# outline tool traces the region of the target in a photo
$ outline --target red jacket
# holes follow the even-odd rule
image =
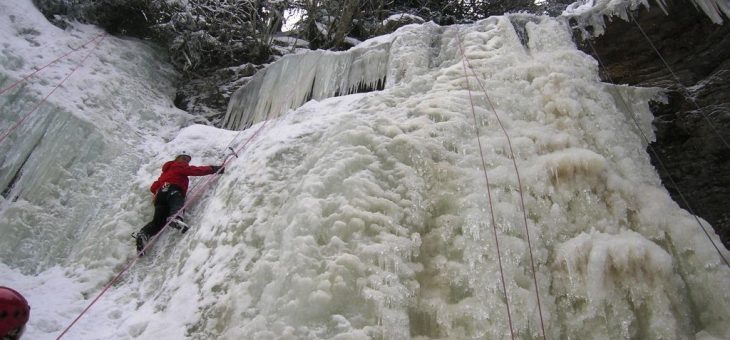
[[[189,182],[188,176],[201,176],[216,173],[211,166],[191,166],[187,163],[182,161],[176,161],[172,160],[165,163],[162,167],[162,173],[158,179],[151,185],[150,189],[153,194],[156,194],[159,189],[166,183],[175,185],[181,188],[185,195],[187,191]]]

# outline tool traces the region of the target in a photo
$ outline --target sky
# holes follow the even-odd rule
[[[282,32],[286,32],[290,31],[294,29],[296,24],[301,20],[302,16],[302,10],[291,10],[289,9],[284,11],[284,23],[282,27]]]

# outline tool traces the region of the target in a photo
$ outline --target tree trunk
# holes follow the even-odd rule
[[[342,47],[345,38],[351,29],[353,16],[358,5],[358,0],[346,0],[343,5],[343,6],[336,24],[335,33],[332,42],[332,47],[337,48]]]

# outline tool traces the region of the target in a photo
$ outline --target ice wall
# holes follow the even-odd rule
[[[340,95],[393,86],[423,71],[425,67],[439,63],[439,34],[430,34],[440,29],[435,26],[428,24],[402,30],[400,34],[374,39],[343,52],[318,51],[286,56],[255,75],[249,82],[234,93],[228,107],[223,126],[229,129],[243,129],[268,118],[274,118],[311,100],[319,100]],[[579,1],[568,6],[561,16],[577,21],[579,28],[591,27],[591,33],[584,31],[585,35],[602,35],[608,18],[616,16],[628,21],[628,11],[649,5],[648,0],[601,0],[597,1]],[[722,24],[722,14],[730,15],[730,4],[725,0],[694,0],[695,5],[702,9],[714,23]],[[656,0],[655,4],[664,9],[667,5],[664,0]],[[413,60],[402,60],[402,55],[408,55]]]
[[[143,43],[106,36],[91,54],[93,43],[47,67],[20,85],[0,95],[0,130],[4,133],[29,112],[89,55],[82,65],[34,112],[0,144],[0,229],[0,261],[24,272],[36,272],[57,264],[68,264],[86,256],[85,264],[104,259],[98,256],[88,256],[79,250],[93,243],[118,243],[121,235],[114,233],[114,227],[130,220],[119,216],[120,199],[132,191],[143,191],[144,184],[132,187],[142,159],[149,157],[151,145],[158,144],[187,118],[173,107],[170,98],[174,96],[176,73],[162,62],[164,55]],[[93,26],[77,25],[62,30],[48,23],[28,0],[0,3],[0,39],[4,43],[0,53],[0,88],[4,88],[103,32]]]
[[[64,92],[2,153],[20,174],[0,215],[1,247],[16,247],[17,254],[1,253],[0,278],[23,291],[34,307],[26,337],[53,340],[134,255],[130,235],[152,215],[147,187],[169,156],[182,147],[195,155],[195,164],[216,164],[228,145],[238,146],[256,136],[187,213],[192,229],[185,235],[167,230],[144,258],[97,302],[65,338],[75,339],[510,339],[509,318],[519,339],[543,338],[537,303],[538,289],[547,339],[730,339],[730,299],[725,293],[730,273],[692,217],[672,202],[651,165],[635,123],[651,138],[649,100],[661,100],[660,91],[601,83],[596,62],[575,47],[565,21],[541,17],[494,17],[469,26],[410,26],[367,45],[387,55],[366,67],[387,66],[384,71],[363,71],[387,82],[383,90],[317,100],[240,132],[193,125],[177,132],[185,116],[169,104],[171,74],[149,49],[133,41],[113,40],[92,63],[80,84],[68,83]],[[12,13],[16,19],[0,16],[2,39],[14,45],[0,51],[0,58],[18,57],[15,63],[0,63],[10,79],[17,79],[32,66],[27,56],[46,58],[32,41],[69,43],[80,39],[67,32],[42,29],[36,36],[18,35],[37,11],[10,6],[30,1],[0,2],[0,13]],[[5,104],[13,108],[38,97],[65,74],[54,74],[25,95],[7,97]],[[488,93],[473,78],[465,79],[458,41]],[[521,206],[523,194],[536,269],[534,280]],[[276,95],[306,94],[315,80],[303,76],[303,85]],[[511,137],[514,156],[496,119],[495,110]],[[513,157],[522,175],[522,188],[518,187]],[[502,288],[499,260],[503,264],[506,292]],[[490,179],[491,207],[483,170]],[[502,256],[496,256],[495,228]]]
[[[119,325],[110,330],[80,329],[99,338],[138,338],[313,339],[510,339],[509,318],[519,339],[542,339],[536,294],[538,290],[548,339],[721,339],[730,337],[730,299],[724,292],[730,273],[693,218],[671,200],[651,165],[636,123],[651,138],[649,100],[661,100],[660,90],[616,86],[600,82],[597,62],[576,48],[566,23],[546,17],[494,17],[473,25],[441,28],[409,26],[390,38],[389,70],[400,70],[408,76],[380,91],[312,101],[263,125],[259,122],[241,133],[241,141],[262,130],[249,149],[231,163],[217,185],[189,214],[195,229],[183,237],[168,233],[148,260],[124,281],[131,288],[110,294],[108,306],[86,323]],[[172,143],[195,144],[198,150],[220,150],[232,137],[229,132],[205,132],[213,128],[190,127]],[[511,150],[482,89],[473,77],[465,80],[456,35],[460,36],[468,57],[510,135],[523,186],[518,188]],[[495,224],[492,218],[475,128],[479,128],[490,186]],[[519,195],[523,193],[536,269],[534,280]],[[396,42],[419,47],[393,52]],[[502,289],[499,259],[504,267],[506,293]],[[503,254],[498,259],[493,227]]]

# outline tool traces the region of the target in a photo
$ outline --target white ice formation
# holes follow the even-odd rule
[[[234,93],[227,110],[223,125],[231,129],[244,129],[259,121],[274,118],[311,100],[320,100],[330,97],[390,87],[402,81],[409,81],[411,77],[440,62],[440,35],[433,33],[442,29],[432,24],[419,25],[432,33],[425,35],[410,34],[403,32],[399,35],[391,35],[369,40],[345,52],[316,51],[297,55],[288,55],[255,75],[251,81]],[[575,20],[577,28],[581,29],[585,37],[603,35],[607,21],[616,16],[629,21],[629,12],[642,6],[650,7],[648,0],[582,0],[569,5],[563,13],[562,18]],[[730,16],[730,0],[693,0],[695,5],[702,9],[712,21],[719,24],[723,22],[722,15]],[[519,34],[524,38],[521,15],[513,15],[512,19]],[[664,0],[654,0],[665,12],[667,5]],[[585,27],[591,27],[589,34]]]
[[[626,21],[630,20],[629,11],[637,10],[641,6],[648,8],[650,5],[650,0],[579,0],[567,7],[561,16],[576,20],[577,26],[582,28],[587,27],[591,27],[591,33],[583,31],[584,36],[592,35],[599,36],[603,34],[606,24],[606,19],[610,21],[612,17],[617,16]],[[723,24],[724,20],[730,17],[730,0],[691,0],[698,10],[702,10],[713,23],[718,24]],[[666,7],[671,6],[671,2],[668,4],[666,0],[654,0],[652,2],[666,12]]]
[[[67,264],[69,253],[77,241],[86,242],[80,235],[95,232],[101,223],[115,223],[114,210],[118,200],[130,191],[128,183],[134,180],[142,160],[150,156],[149,143],[160,143],[162,136],[168,136],[187,120],[187,114],[173,107],[171,99],[177,74],[164,61],[165,55],[142,43],[106,36],[80,48],[83,44],[104,32],[95,27],[83,25],[64,31],[52,25],[27,0],[0,3],[0,42],[0,88],[4,88],[76,47],[80,49],[49,66],[16,87],[0,95],[0,131],[7,132],[19,119],[28,118],[0,144],[0,224],[3,234],[0,238],[0,258],[6,263],[33,272],[58,264]],[[52,97],[41,104],[42,98],[53,91]],[[54,90],[69,73],[68,79],[58,89]],[[36,105],[38,110],[29,114]]]
[[[77,171],[53,170],[46,197],[26,197],[31,181],[15,181],[16,201],[4,201],[0,227],[19,244],[30,244],[24,258],[0,251],[0,278],[27,294],[34,309],[27,335],[34,339],[55,338],[111,277],[134,256],[129,235],[152,216],[147,186],[177,147],[191,150],[196,164],[215,163],[229,145],[236,147],[253,138],[212,187],[205,191],[187,213],[193,229],[184,236],[167,230],[153,249],[71,329],[68,339],[510,339],[510,318],[517,339],[542,339],[541,317],[548,339],[730,339],[730,297],[725,293],[730,272],[694,219],[671,200],[650,163],[643,134],[652,139],[649,100],[661,100],[661,90],[612,85],[600,82],[596,60],[576,49],[565,20],[521,15],[493,17],[469,26],[412,25],[347,52],[284,58],[237,95],[228,113],[230,127],[251,127],[241,132],[193,125],[165,144],[166,133],[151,129],[139,148],[132,132],[152,123],[97,115],[107,109],[56,102],[75,118],[87,113],[90,132],[113,136],[102,140],[115,147],[107,160],[140,170],[104,166],[106,157],[74,158],[74,166],[100,170],[103,178],[77,176]],[[132,75],[139,68],[125,68],[125,59],[109,55],[95,67]],[[115,100],[163,103],[162,99],[124,87]],[[362,84],[373,86],[384,81],[383,90],[327,98]],[[71,201],[80,211],[69,218],[44,211]],[[164,86],[154,66],[134,87]],[[106,77],[66,96],[104,93]],[[177,117],[179,111],[155,109],[144,111],[166,124],[165,115]],[[466,78],[458,41],[484,89],[473,76]],[[76,138],[62,160],[90,148]],[[67,146],[67,137],[50,135],[40,142]],[[2,155],[20,153],[19,137]],[[46,164],[26,165],[29,171],[42,171]],[[5,37],[21,46],[23,39],[10,33]],[[90,103],[114,102],[114,97],[94,99]],[[498,116],[510,137],[511,147],[497,120]],[[92,222],[77,218],[85,208]],[[74,242],[57,237],[58,233],[75,236]],[[12,79],[24,72],[1,71]],[[496,255],[495,229],[502,255]],[[47,246],[62,243],[62,252]],[[513,160],[522,177],[519,186]],[[524,217],[532,240],[528,245]],[[101,51],[118,51],[117,44]]]

